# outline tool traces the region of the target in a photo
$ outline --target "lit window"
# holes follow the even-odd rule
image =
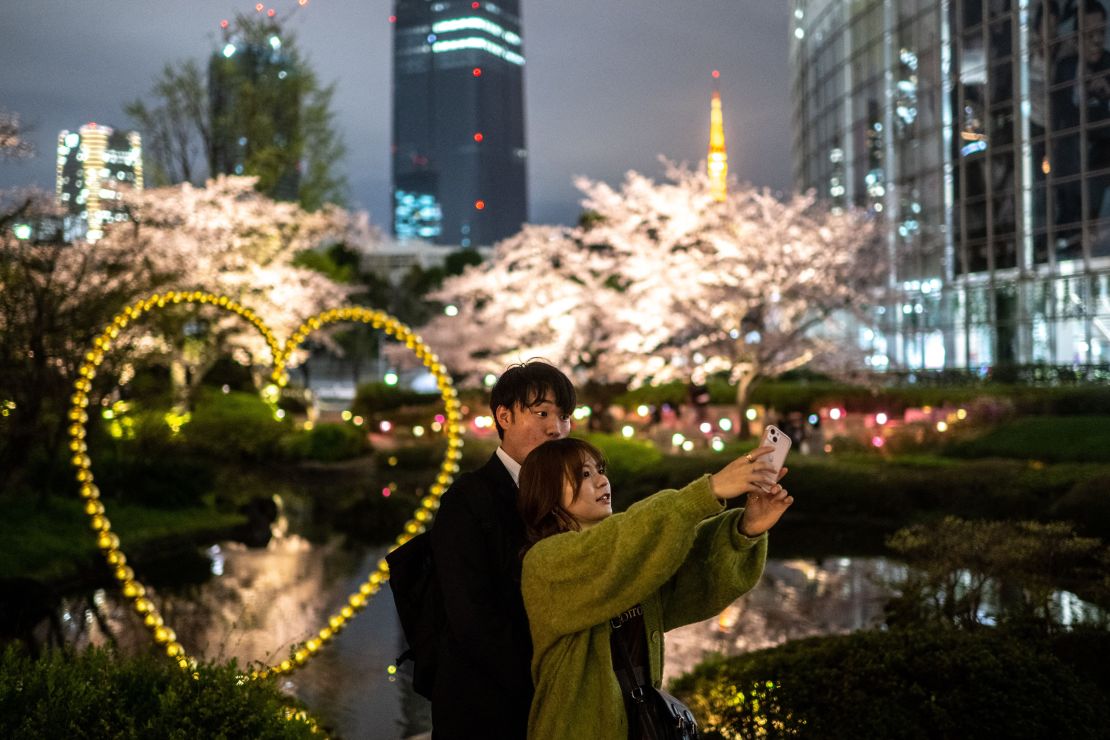
[[[445,33],[453,31],[468,30],[482,31],[496,38],[505,40],[511,44],[519,46],[522,38],[514,32],[506,29],[500,25],[484,18],[476,17],[463,17],[435,23],[432,28],[434,33]]]
[[[525,62],[524,57],[517,53],[508,50],[500,45],[486,39],[478,37],[466,37],[466,38],[435,42],[432,46],[433,53],[444,53],[459,50],[475,49],[484,51],[518,66],[523,66]]]

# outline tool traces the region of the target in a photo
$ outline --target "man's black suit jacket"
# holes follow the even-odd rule
[[[517,486],[496,453],[481,469],[461,475],[444,495],[431,532],[431,547],[448,627],[441,637],[432,702],[434,740],[485,738],[525,739],[533,688],[530,675],[531,639],[520,590],[521,550],[524,544],[524,527],[516,508]]]

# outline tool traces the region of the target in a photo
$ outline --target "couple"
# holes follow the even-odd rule
[[[568,438],[577,395],[567,376],[549,364],[533,361],[507,369],[493,388],[490,403],[502,444],[483,467],[459,477],[444,496],[431,533],[432,556],[446,615],[446,634],[441,637],[432,702],[433,740],[487,738],[559,740],[584,738],[621,740],[642,737],[637,689],[661,684],[664,630],[712,617],[758,581],[766,558],[766,532],[793,501],[768,466],[757,459],[771,449],[761,448],[678,490],[662,491],[613,516],[602,453],[583,441]],[[724,501],[748,492],[747,509],[725,510]]]

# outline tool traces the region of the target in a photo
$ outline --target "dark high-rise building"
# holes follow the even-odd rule
[[[209,109],[211,133],[210,169],[213,174],[254,175],[259,177],[258,189],[279,200],[297,200],[300,180],[299,170],[301,98],[300,69],[285,51],[278,24],[259,21],[253,25],[242,24],[225,31],[223,46],[212,55],[209,65]]]
[[[399,238],[421,238],[440,244],[468,246],[488,245],[517,232],[527,219],[526,151],[524,134],[523,79],[524,58],[521,39],[519,0],[488,2],[449,0],[396,0],[394,5],[393,174],[393,232]]]

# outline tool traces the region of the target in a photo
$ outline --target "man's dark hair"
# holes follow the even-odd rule
[[[510,366],[500,377],[492,390],[490,398],[490,407],[500,439],[504,438],[504,431],[497,419],[496,409],[502,405],[511,410],[518,406],[526,408],[536,405],[546,396],[564,413],[571,414],[576,406],[576,392],[569,378],[559,370],[546,362],[538,360],[530,360],[523,363]]]

